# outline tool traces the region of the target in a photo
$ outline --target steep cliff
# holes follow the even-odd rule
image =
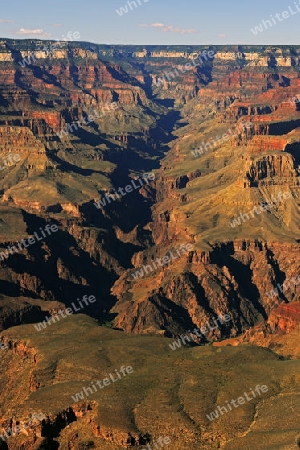
[[[4,159],[15,151],[21,159],[6,164],[0,175],[2,222],[2,250],[33,233],[47,223],[56,223],[60,232],[2,261],[0,272],[4,295],[63,302],[68,306],[79,293],[89,290],[100,299],[90,314],[104,321],[115,315],[115,326],[134,333],[154,332],[173,335],[193,326],[199,327],[215,315],[232,312],[233,320],[206,337],[211,339],[238,334],[266,318],[284,298],[268,299],[265,294],[277,283],[298,272],[299,165],[300,119],[296,98],[299,86],[298,71],[300,49],[241,46],[172,48],[99,46],[87,43],[65,42],[48,57],[43,50],[44,41],[1,40],[0,74],[1,92],[0,141]],[[94,203],[152,170],[156,170],[155,181],[101,206]],[[135,278],[136,271],[184,243],[194,247],[179,258]],[[290,198],[273,204],[273,208],[257,213],[255,208],[284,194]],[[294,295],[287,294],[286,301],[295,300],[299,294],[296,287]],[[196,156],[191,152],[200,148]]]

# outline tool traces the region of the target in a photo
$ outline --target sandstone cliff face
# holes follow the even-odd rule
[[[183,273],[174,275],[178,268],[171,266],[156,274],[152,273],[143,279],[136,281],[132,281],[132,272],[118,281],[112,292],[121,299],[112,311],[119,313],[114,325],[128,332],[157,332],[162,329],[166,334],[175,336],[195,327],[200,328],[219,315],[231,314],[232,321],[206,335],[207,339],[214,340],[224,336],[235,336],[247,328],[268,317],[272,310],[278,306],[282,300],[281,296],[269,298],[267,294],[273,287],[272,282],[276,282],[278,275],[277,264],[283,272],[288,270],[285,260],[289,256],[295,277],[299,270],[298,247],[280,248],[280,253],[274,258],[270,258],[271,248],[258,242],[243,241],[228,243],[205,253],[192,252],[180,262]],[[285,298],[291,301],[300,295],[299,287],[295,287],[295,291],[286,293]],[[150,294],[142,296],[137,302],[135,292],[148,290]],[[135,260],[136,267],[142,267],[142,260]],[[147,259],[151,261],[149,253]],[[128,290],[131,294],[124,294]],[[131,304],[135,298],[134,306]]]
[[[237,134],[230,142],[231,148],[236,147],[235,158],[241,158],[238,164],[233,164],[231,182],[224,174],[223,168],[230,165],[229,149],[222,165],[222,151],[227,148],[224,142],[214,150],[204,151],[201,159],[183,167],[188,154],[187,148],[193,140],[189,135],[197,132],[197,114],[204,109],[197,106],[197,113],[186,107],[190,123],[196,122],[187,128],[188,139],[184,136],[180,142],[174,145],[160,173],[160,177],[156,184],[157,192],[157,202],[153,214],[152,232],[156,246],[135,256],[132,261],[136,271],[129,271],[116,282],[112,292],[120,299],[112,310],[118,314],[114,324],[128,332],[161,332],[175,336],[195,327],[200,328],[219,314],[233,314],[232,322],[206,335],[208,340],[214,340],[224,336],[236,336],[244,330],[266,320],[270,314],[283,300],[282,296],[269,298],[267,294],[278,279],[283,280],[291,265],[294,275],[299,271],[298,246],[296,242],[291,246],[279,243],[266,232],[258,232],[259,239],[223,239],[227,234],[224,216],[228,215],[220,204],[226,204],[228,209],[239,204],[240,211],[235,208],[235,216],[262,202],[263,198],[270,198],[281,189],[285,191],[292,190],[295,197],[294,205],[283,205],[274,214],[280,222],[285,221],[293,230],[297,228],[295,221],[299,213],[299,175],[297,167],[297,151],[291,152],[289,144],[297,134],[297,108],[290,103],[285,105],[283,99],[291,97],[297,84],[291,72],[290,76],[292,89],[273,91],[269,84],[278,85],[284,78],[274,81],[270,73],[256,72],[245,69],[226,72],[226,66],[222,66],[222,61],[236,61],[246,55],[225,52],[216,54],[211,81],[201,92],[202,105],[210,95],[217,100],[215,109],[209,119],[215,117],[216,130],[209,137],[222,134],[217,129],[229,125],[231,130],[248,121],[252,124],[248,129],[239,128]],[[183,242],[194,242],[196,249],[176,264],[166,266],[133,279],[135,274],[157,257],[163,257],[173,247]],[[225,191],[214,200],[215,190],[219,181],[218,176],[206,183],[207,175],[222,169],[221,186]],[[253,230],[268,228],[268,217],[254,220]],[[299,288],[295,287],[294,291],[286,293],[285,301],[292,301],[299,298]],[[291,59],[278,56],[277,64],[291,67]],[[197,195],[197,188],[202,194],[209,184],[212,195],[204,194],[205,200],[201,201]],[[270,67],[275,61],[266,57],[265,64],[262,60],[255,63]],[[190,177],[190,166],[197,167],[196,177]],[[211,249],[203,251],[200,244],[204,239]],[[167,85],[171,88],[169,95],[175,96],[172,89],[176,85],[173,81]],[[252,92],[251,100],[245,100],[247,90]],[[210,238],[219,227],[220,237]],[[296,213],[294,219],[289,218],[292,210]],[[237,198],[227,192],[234,189]],[[222,245],[213,242],[218,239],[223,241]],[[257,227],[259,220],[263,220],[262,227]],[[255,55],[247,60],[254,62]],[[202,142],[208,142],[208,138],[203,137]],[[239,92],[235,100],[233,92]],[[206,224],[197,226],[197,221]],[[148,321],[151,314],[154,321]],[[170,315],[174,321],[170,325]]]
[[[2,171],[0,178],[1,200],[1,250],[31,235],[50,222],[58,225],[58,233],[1,261],[0,276],[3,295],[0,326],[9,351],[1,354],[2,371],[0,383],[2,403],[1,426],[14,426],[38,405],[45,409],[46,419],[22,435],[10,438],[7,448],[35,450],[44,446],[77,449],[86,446],[114,449],[147,444],[146,433],[158,436],[167,430],[176,435],[180,429],[180,441],[174,442],[174,449],[218,448],[241,431],[240,425],[221,436],[207,425],[206,412],[214,409],[222,384],[213,379],[214,389],[206,385],[211,379],[211,367],[201,361],[212,361],[213,367],[230,368],[230,377],[241,359],[241,369],[232,383],[239,387],[244,373],[259,358],[263,373],[268,373],[274,390],[264,417],[274,417],[273,402],[277,387],[285,382],[293,396],[299,367],[293,364],[295,375],[290,376],[290,360],[278,377],[274,367],[280,360],[268,350],[242,346],[235,350],[204,346],[185,359],[170,351],[166,337],[174,338],[213,323],[217,316],[230,315],[230,320],[207,331],[197,342],[202,344],[228,338],[223,345],[249,342],[272,348],[285,357],[295,355],[284,342],[285,337],[297,331],[299,284],[275,295],[269,294],[281,283],[299,275],[299,113],[297,103],[290,103],[300,88],[297,67],[300,51],[288,49],[217,48],[213,60],[182,74],[181,69],[204,48],[198,47],[183,52],[153,47],[121,48],[69,43],[56,51],[52,61],[45,59],[39,41],[24,49],[17,41],[2,41],[0,51],[0,82],[1,92],[0,141],[4,156],[19,149],[21,160]],[[122,397],[104,389],[95,400],[73,401],[71,396],[83,389],[86,381],[117,365],[124,356],[128,362],[142,368],[132,383],[121,385]],[[98,298],[93,307],[52,328],[37,333],[32,325],[88,293]],[[60,139],[55,132],[86,115],[86,111],[116,102],[119,108]],[[278,208],[233,225],[233,220],[281,191],[291,193],[290,199]],[[155,182],[96,207],[94,202],[129,184],[144,172],[154,171]],[[239,130],[234,138],[223,141],[196,158],[190,153],[192,149],[228,132],[229,128]],[[146,271],[144,267],[187,243],[193,248],[173,260]],[[98,326],[88,315],[129,333],[148,335],[139,338]],[[152,81],[177,68],[179,75],[156,87]],[[35,65],[20,66],[19,61],[32,52],[37,52]],[[294,430],[297,425],[296,419],[291,416],[287,424]],[[251,409],[245,431],[254,423]],[[252,124],[247,130],[239,125],[248,121]],[[21,323],[29,323],[17,329],[6,329]],[[151,355],[161,350],[161,359]],[[191,399],[200,397],[196,407]],[[36,67],[44,74],[36,77]],[[228,393],[226,382],[222,397]]]
[[[266,156],[260,159],[256,159],[251,165],[249,169],[249,178],[252,183],[257,183],[261,180],[268,178],[278,177],[284,179],[285,184],[293,184],[294,178],[297,178],[297,173],[294,167],[294,160],[292,156],[288,154],[281,154],[279,155],[274,155]]]
[[[0,120],[0,142],[5,154],[19,149],[21,161],[2,175],[2,203],[5,208],[16,208],[29,214],[21,221],[24,235],[35,230],[38,218],[58,221],[60,236],[68,244],[62,250],[58,243],[50,240],[38,246],[36,251],[26,250],[22,258],[15,254],[3,266],[1,273],[10,294],[15,288],[19,294],[70,303],[78,289],[91,289],[104,300],[93,313],[98,317],[116,301],[108,292],[115,281],[112,293],[118,298],[114,311],[118,314],[115,325],[129,332],[141,333],[150,332],[174,334],[194,325],[199,327],[215,315],[232,312],[232,322],[208,335],[209,339],[235,335],[267,317],[280,300],[265,298],[279,274],[287,271],[285,243],[276,258],[269,257],[277,242],[278,223],[267,237],[260,230],[269,228],[268,215],[263,226],[254,225],[253,234],[228,228],[228,220],[241,212],[237,208],[249,208],[260,203],[260,198],[273,195],[279,186],[289,186],[294,201],[281,209],[283,225],[297,233],[291,211],[297,216],[298,159],[297,154],[299,120],[296,102],[291,102],[300,86],[295,64],[299,50],[279,49],[239,47],[216,48],[214,57],[184,71],[185,63],[196,58],[204,48],[199,46],[189,51],[175,51],[152,47],[130,49],[70,43],[55,51],[51,60],[47,59],[38,40],[29,48],[21,47],[17,41],[1,42],[3,61],[0,71],[1,94],[5,105]],[[130,181],[129,174],[158,167],[151,158],[161,157],[179,116],[178,111],[170,112],[162,104],[168,105],[174,101],[188,126],[176,130],[178,135],[151,188],[141,188],[136,193],[97,209],[93,202]],[[153,257],[162,257],[172,248],[184,242],[193,243],[194,249],[175,263],[134,281],[132,274]],[[64,140],[55,133],[86,116],[87,112],[113,102],[117,104],[117,109],[68,135]],[[217,134],[227,133],[229,128],[236,131],[235,136],[203,154],[199,160],[193,160],[189,150],[198,146],[192,139],[207,142]],[[36,63],[20,65],[19,61],[30,56],[31,52],[35,53]],[[175,75],[165,79],[160,87],[152,82],[173,71]],[[103,287],[96,286],[99,272],[105,279]],[[41,262],[50,268],[46,274],[38,268]],[[71,290],[66,300],[62,292],[66,284]],[[34,66],[43,71],[43,77],[35,77]],[[274,67],[285,68],[278,76],[274,76]],[[84,267],[78,267],[78,258],[84,258]],[[293,272],[299,268],[293,255]],[[208,123],[207,127],[199,124],[199,117]],[[143,69],[135,63],[143,58]],[[247,122],[251,124],[247,129],[241,125]],[[2,240],[13,244],[14,238]],[[53,286],[52,279],[58,280],[57,286]],[[151,214],[155,192],[156,202]],[[248,289],[242,287],[245,278]],[[28,260],[35,269],[30,271]]]
[[[296,301],[290,304],[282,304],[277,308],[271,312],[270,317],[269,315],[268,323],[272,331],[272,332],[285,334],[290,333],[293,329],[297,328],[299,323],[300,309],[300,303]]]

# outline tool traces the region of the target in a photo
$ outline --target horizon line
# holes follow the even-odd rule
[[[276,44],[272,43],[262,44],[257,43],[255,44],[251,44],[247,43],[243,44],[239,43],[230,43],[220,44],[216,43],[196,44],[142,44],[132,43],[128,44],[112,43],[98,43],[87,40],[88,41],[82,40],[77,41],[73,40],[64,40],[52,38],[53,39],[31,38],[14,38],[0,37],[0,40],[25,41],[50,42],[75,43],[82,44],[82,43],[95,45],[106,46],[120,46],[124,47],[135,46],[151,47],[155,46],[164,47],[186,47],[209,46],[215,46],[224,47],[229,46],[236,47],[234,46],[243,47],[247,46],[249,47],[253,46],[254,47],[258,46],[261,47],[277,46],[284,47],[299,47],[300,49],[300,44],[282,44],[278,43]]]

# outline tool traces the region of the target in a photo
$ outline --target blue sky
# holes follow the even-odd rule
[[[159,44],[164,45],[211,44],[300,44],[299,37],[300,4],[298,13],[293,0],[180,0],[135,0],[137,7],[128,8],[127,0],[50,0],[13,0],[2,2],[0,13],[0,37],[21,38],[61,39],[69,33],[79,32],[80,40],[104,44]],[[250,29],[278,13],[289,10],[289,6],[295,14],[283,19],[255,36]],[[120,16],[116,10],[127,5],[128,12]]]

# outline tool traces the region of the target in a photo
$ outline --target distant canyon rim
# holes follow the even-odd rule
[[[299,276],[300,108],[298,98],[300,90],[300,45],[251,46],[132,46],[103,45],[69,40],[58,46],[53,41],[0,39],[0,145],[3,161],[13,154],[19,155],[0,170],[0,242],[1,326],[0,425],[3,430],[13,429],[33,411],[40,411],[47,417],[35,426],[8,438],[3,450],[29,450],[54,449],[83,450],[91,448],[113,450],[146,446],[154,448],[158,436],[169,436],[173,450],[239,450],[243,448],[262,450],[290,448],[295,445],[299,423],[299,349],[300,283],[287,282]],[[210,422],[207,416],[226,401],[250,390],[252,386],[268,386],[268,391],[243,404]],[[94,389],[93,380],[105,380],[115,367],[134,367],[130,377],[120,375],[117,383],[107,383],[102,391]],[[188,330],[202,330],[198,343],[188,342],[170,352],[169,344]],[[91,294],[97,301],[71,314],[73,302]],[[67,309],[71,312],[51,326],[33,327]],[[105,105],[117,105],[101,116],[86,121],[86,112],[99,110]],[[248,211],[250,220],[241,220],[239,226],[229,226],[229,221]],[[266,199],[278,199],[283,193],[290,197],[266,209]],[[210,149],[195,157],[192,152],[202,141]],[[175,259],[170,255],[184,243],[187,249]],[[211,56],[194,65],[193,58],[204,53]],[[217,318],[231,318],[206,329]]]

